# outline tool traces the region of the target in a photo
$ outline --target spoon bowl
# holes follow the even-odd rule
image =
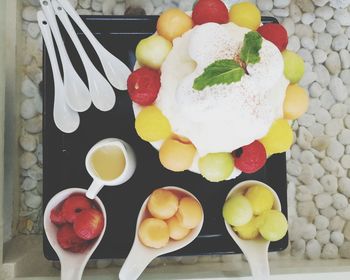
[[[268,260],[268,250],[270,242],[262,238],[258,238],[251,240],[245,240],[240,238],[235,232],[232,228],[232,226],[225,221],[225,225],[228,232],[232,238],[242,251],[247,259],[254,279],[259,280],[268,280],[269,278],[270,272]],[[274,201],[273,209],[281,211],[281,204],[279,198],[277,194],[271,187],[264,183],[259,181],[253,180],[248,180],[240,183],[233,187],[226,197],[226,200],[232,196],[243,193],[251,186],[256,184],[261,185],[268,189],[273,195]]]
[[[77,188],[70,188],[60,192],[53,197],[51,199],[47,205],[45,210],[43,219],[44,221],[44,229],[48,240],[50,244],[56,253],[60,261],[61,265],[61,280],[77,280],[81,279],[84,269],[88,261],[95,250],[101,241],[104,235],[106,227],[107,222],[107,218],[106,211],[104,205],[100,199],[97,196],[94,201],[98,206],[103,214],[104,220],[104,226],[102,231],[100,235],[90,246],[85,252],[81,253],[75,253],[62,249],[58,242],[56,237],[58,229],[56,225],[51,222],[50,215],[51,211],[55,208],[66,199],[73,194],[81,194],[85,195],[87,191],[85,189]]]
[[[146,246],[142,244],[138,236],[139,227],[141,223],[145,218],[149,217],[147,209],[147,205],[150,197],[150,195],[144,202],[140,210],[137,220],[136,226],[136,230],[134,242],[131,250],[120,271],[119,276],[119,280],[136,280],[141,274],[150,262],[157,257],[161,255],[167,254],[178,250],[186,246],[192,242],[199,234],[202,228],[204,220],[204,213],[200,224],[196,228],[192,229],[188,235],[184,239],[177,241],[173,240],[169,240],[169,243],[165,247],[157,249],[151,248]],[[183,194],[193,198],[202,206],[196,197],[191,193],[181,188],[173,186],[161,188]]]

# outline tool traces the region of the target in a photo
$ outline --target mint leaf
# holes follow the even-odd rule
[[[194,90],[203,90],[205,87],[220,84],[228,84],[240,81],[245,72],[240,65],[233,60],[227,59],[218,60],[208,66],[204,69],[204,73],[195,79],[193,86]]]
[[[244,61],[247,64],[254,64],[259,62],[260,61],[259,50],[261,49],[262,43],[262,37],[259,33],[255,31],[251,31],[251,32],[246,33],[244,39],[243,46],[240,53],[240,59]]]

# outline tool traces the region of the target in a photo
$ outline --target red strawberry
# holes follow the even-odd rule
[[[224,3],[220,0],[199,0],[195,5],[193,9],[192,18],[195,24],[198,25],[210,22],[213,22],[221,24],[227,23],[229,20],[229,15],[228,10]]]
[[[260,26],[257,30],[262,36],[265,39],[271,42],[277,46],[281,52],[285,50],[288,44],[288,36],[287,32],[284,27],[280,24],[274,23],[271,23]]]
[[[152,104],[156,99],[158,95],[161,84],[160,81],[160,72],[146,67],[141,67],[130,75],[127,82],[127,85],[130,98],[136,103],[140,105],[145,106]]]
[[[61,212],[63,217],[66,221],[70,223],[74,223],[75,220],[80,213],[85,209],[90,209],[92,206],[91,202],[86,196],[78,194],[75,194],[66,199],[63,204]]]
[[[86,241],[77,236],[74,230],[72,225],[68,224],[66,224],[64,225],[58,229],[57,234],[57,240],[62,249],[66,249],[66,250],[81,244],[85,242]]]
[[[81,238],[85,240],[91,240],[97,238],[101,233],[103,229],[104,225],[104,219],[103,214],[99,210],[92,208],[91,209],[87,209],[82,211],[78,217],[76,219],[73,225],[74,230],[77,235]]]
[[[241,152],[237,151],[234,151],[233,154],[235,162],[235,166],[243,172],[249,174],[254,173],[260,169],[265,165],[266,161],[266,153],[265,148],[259,141],[255,141],[250,144],[241,148]]]
[[[58,226],[62,225],[62,224],[66,223],[66,221],[63,216],[62,213],[61,209],[57,208],[52,209],[50,214],[50,218],[51,222]]]

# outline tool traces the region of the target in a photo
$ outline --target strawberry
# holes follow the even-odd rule
[[[281,52],[285,50],[288,44],[288,36],[287,32],[284,27],[280,24],[274,23],[270,23],[260,26],[257,30],[257,32],[259,32],[263,38],[271,42],[277,46]]]
[[[58,226],[60,226],[67,222],[66,221],[63,216],[62,213],[61,208],[60,210],[57,206],[56,208],[52,209],[50,214],[50,218],[51,222]]]
[[[57,240],[62,249],[64,249],[68,250],[73,247],[79,246],[86,241],[77,236],[71,224],[65,224],[57,230]]]
[[[195,5],[193,9],[192,18],[195,24],[198,25],[210,22],[213,22],[221,24],[227,23],[229,20],[229,15],[228,10],[224,3],[220,0],[199,0]]]
[[[255,141],[250,144],[246,146],[244,146],[239,150],[234,151],[233,154],[234,158],[235,166],[243,172],[249,174],[254,173],[260,169],[265,165],[266,161],[266,152],[264,147],[259,141]]]
[[[141,67],[130,75],[127,82],[128,92],[131,99],[136,103],[143,106],[151,105],[156,99],[158,95],[161,84],[160,81],[160,75],[159,71],[155,70],[145,67]]]
[[[104,225],[104,218],[102,212],[96,209],[92,208],[90,209],[86,209],[81,212],[77,217],[73,225],[74,230],[77,235],[81,238],[85,240],[91,240],[97,238],[101,233],[103,229]]]
[[[85,196],[80,194],[76,194],[71,196],[65,200],[62,206],[62,210],[61,210],[63,218],[68,222],[73,224],[75,220],[80,213],[85,209],[90,209],[92,206],[91,201]]]

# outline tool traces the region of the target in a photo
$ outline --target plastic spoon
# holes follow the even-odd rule
[[[75,70],[70,60],[66,49],[57,23],[55,14],[50,1],[46,0],[39,0],[43,11],[48,22],[56,42],[59,51],[62,64],[63,68],[64,78],[64,84],[66,95],[66,99],[67,103],[74,111],[81,112],[86,111],[90,107],[91,103],[91,99],[89,91],[85,84]]]
[[[114,91],[112,87],[102,74],[98,71],[88,56],[73,27],[65,11],[57,1],[53,0],[52,5],[56,14],[59,18],[63,25],[67,31],[75,46],[80,56],[86,71],[88,80],[89,89],[94,106],[98,109],[102,111],[108,111],[114,107],[116,101],[116,97]]]
[[[120,271],[119,276],[119,280],[136,280],[141,274],[150,262],[155,258],[162,255],[178,250],[186,246],[192,242],[199,234],[202,228],[204,220],[204,216],[203,216],[200,224],[196,228],[192,229],[188,236],[183,239],[178,241],[170,240],[167,246],[159,249],[155,249],[147,247],[141,243],[138,236],[138,232],[140,223],[147,217],[147,205],[149,198],[149,196],[143,204],[140,210],[138,217],[136,226],[136,230],[134,242],[131,250]],[[181,188],[172,186],[163,188],[165,189],[177,192],[194,198],[200,203],[195,196],[191,193]]]
[[[234,231],[231,226],[225,220],[225,225],[228,232],[236,243],[240,248],[244,254],[249,264],[252,273],[253,279],[260,280],[266,280],[270,279],[270,271],[268,259],[268,250],[270,242],[263,239],[262,238],[254,240],[244,240],[239,237]],[[253,180],[249,180],[240,183],[233,187],[227,196],[226,201],[230,196],[244,192],[248,188],[253,185],[257,184],[262,185],[271,191],[274,197],[274,202],[273,209],[281,211],[281,206],[279,198],[275,191],[265,183]]]
[[[97,204],[102,212],[104,219],[104,226],[103,230],[98,238],[85,252],[81,253],[73,253],[65,250],[61,248],[57,241],[56,235],[58,230],[56,226],[51,222],[50,217],[51,210],[56,207],[66,199],[73,194],[81,193],[85,195],[86,191],[85,189],[75,188],[71,188],[63,191],[55,195],[48,203],[44,213],[44,228],[49,242],[52,247],[55,251],[60,261],[61,265],[61,280],[77,280],[81,279],[85,267],[88,261],[102,239],[105,232],[107,222],[107,218],[105,208],[101,200],[97,196],[94,200]]]
[[[94,36],[71,4],[68,0],[58,0],[58,1],[64,9],[75,22],[79,27],[88,39],[95,50],[99,58],[104,69],[106,75],[110,83],[116,88],[122,90],[127,90],[127,81],[128,77],[131,73],[129,68],[122,62],[107,50],[103,46]]]
[[[53,74],[54,84],[54,102],[53,115],[54,121],[57,127],[62,131],[66,133],[71,133],[75,131],[79,126],[80,122],[80,118],[78,113],[72,110],[66,103],[65,97],[66,93],[64,87],[58,64],[56,53],[54,47],[53,40],[50,28],[44,15],[42,11],[38,11],[37,16],[38,22],[48,53],[50,60],[52,70]]]

